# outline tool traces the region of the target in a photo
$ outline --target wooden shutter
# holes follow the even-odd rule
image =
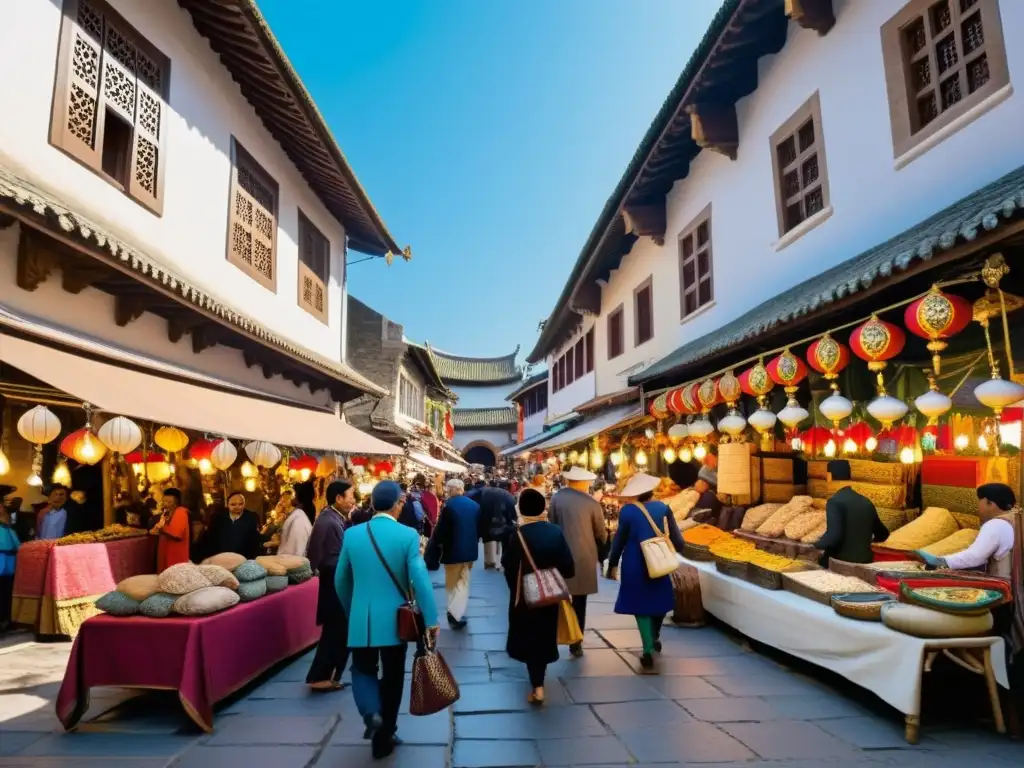
[[[169,65],[161,56],[140,46],[137,51],[135,126],[129,182],[129,194],[158,213],[162,213],[163,164],[164,156],[162,149],[163,123],[169,74]]]
[[[231,195],[228,226],[228,259],[269,290],[276,291],[276,238],[277,186],[238,143],[234,141]]]
[[[103,31],[103,16],[85,0],[67,0],[61,31],[50,136],[52,143],[93,168],[100,168],[101,137],[98,130]]]
[[[299,224],[298,304],[326,324],[328,322],[327,301],[327,289],[330,267],[330,242],[309,220],[300,209],[298,218]]]

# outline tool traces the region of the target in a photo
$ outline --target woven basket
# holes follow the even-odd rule
[[[749,562],[746,577],[748,581],[756,586],[771,590],[783,590],[783,572],[779,571],[772,571],[756,565]],[[799,571],[816,569],[819,566],[806,562],[802,562],[790,567],[786,572],[791,573]]]
[[[863,578],[863,568],[858,564],[840,560],[836,558],[829,558],[828,565],[828,569],[836,574],[859,578]]]
[[[794,463],[793,459],[780,458],[764,458],[762,461],[762,478],[764,482],[777,483],[787,483],[792,484],[794,477]]]
[[[807,461],[808,471],[808,477],[816,479],[825,480],[827,479],[827,461]]]
[[[904,465],[896,462],[882,462],[860,459],[849,459],[852,480],[885,485],[902,485],[904,481]]]
[[[700,545],[692,544],[684,540],[684,545],[682,554],[684,558],[695,561],[700,561],[709,562],[713,560],[709,547]]]
[[[716,568],[720,573],[740,579],[746,579],[748,565],[747,561],[729,559],[718,556],[713,556]]]
[[[783,572],[782,577],[783,588],[787,591],[826,606],[831,606],[831,594],[820,592],[809,587],[793,579],[787,574]]]
[[[861,602],[857,600],[857,594],[839,594],[831,596],[830,603],[837,614],[848,618],[865,621],[881,621],[881,609],[883,604],[896,601],[894,596],[882,593],[864,593],[869,595],[874,599]]]

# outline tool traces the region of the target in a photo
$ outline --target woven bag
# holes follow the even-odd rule
[[[538,608],[557,604],[565,600],[571,600],[566,583],[560,572],[556,568],[538,569],[520,529],[517,532],[523,551],[532,571],[521,576],[522,597],[529,608]]]
[[[459,699],[460,695],[459,685],[443,657],[440,653],[432,648],[425,648],[416,654],[413,663],[410,696],[410,714],[414,716],[432,715],[445,709]]]
[[[665,521],[665,533],[659,530],[643,503],[634,502],[643,513],[655,534],[653,538],[641,542],[641,547],[649,577],[653,579],[662,577],[672,573],[680,566],[675,551],[669,539],[667,517]]]

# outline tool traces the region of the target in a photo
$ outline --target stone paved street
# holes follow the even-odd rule
[[[902,739],[902,717],[864,693],[803,668],[795,671],[716,627],[688,630],[666,627],[660,677],[639,676],[635,649],[640,641],[631,619],[611,612],[616,584],[602,581],[602,593],[592,599],[584,660],[564,659],[549,669],[548,707],[534,712],[526,703],[525,669],[504,655],[507,592],[501,575],[475,569],[468,630],[462,633],[443,631],[440,644],[462,685],[462,697],[452,711],[421,719],[403,713],[399,729],[406,743],[383,765],[392,768],[497,768],[520,766],[696,764],[759,766],[999,766],[1022,765],[1024,746],[992,734],[989,723],[962,721],[953,727],[925,722],[921,746],[911,748]],[[351,693],[310,696],[303,683],[309,654],[277,670],[218,709],[215,734],[201,735],[187,720],[174,695],[111,690],[94,691],[88,722],[75,734],[63,734],[52,712],[69,644],[10,646],[0,649],[0,768],[91,768],[100,766],[257,768],[348,767],[372,764]]]

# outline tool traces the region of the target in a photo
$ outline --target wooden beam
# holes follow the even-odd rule
[[[84,289],[93,285],[103,275],[103,271],[97,269],[93,266],[78,259],[65,257],[61,259],[62,281],[62,287],[66,292],[77,295]]]
[[[142,316],[146,308],[147,303],[143,297],[136,295],[121,295],[119,294],[115,296],[115,304],[114,313],[116,325],[123,327]]]
[[[206,323],[193,328],[190,334],[192,342],[192,349],[195,354],[199,354],[203,351],[215,345],[219,334],[219,326],[210,323]]]
[[[738,124],[734,103],[695,103],[687,105],[685,109],[691,118],[691,135],[693,140],[699,147],[709,149],[735,160],[738,147]]]
[[[17,253],[16,284],[25,291],[34,291],[48,279],[52,271],[58,264],[58,258],[56,252],[48,246],[46,240],[38,235],[35,231],[22,225],[20,232]]]
[[[17,220],[16,218],[8,214],[0,213],[0,230],[4,230],[8,228],[14,224]]]
[[[667,224],[666,219],[666,208],[665,201],[659,203],[649,204],[636,204],[623,206],[622,213],[625,229],[625,233],[651,237],[657,245],[664,245],[664,241]]]
[[[570,308],[579,314],[596,316],[600,314],[601,304],[601,290],[596,281],[597,280],[587,280],[585,283],[578,287],[572,296],[570,302]]]
[[[169,341],[175,344],[179,342],[185,335],[204,323],[205,319],[201,316],[196,314],[184,312],[177,312],[168,319],[167,324],[167,332]]]
[[[785,12],[787,16],[803,28],[816,30],[820,36],[826,35],[835,24],[835,17],[832,0],[785,0]]]

